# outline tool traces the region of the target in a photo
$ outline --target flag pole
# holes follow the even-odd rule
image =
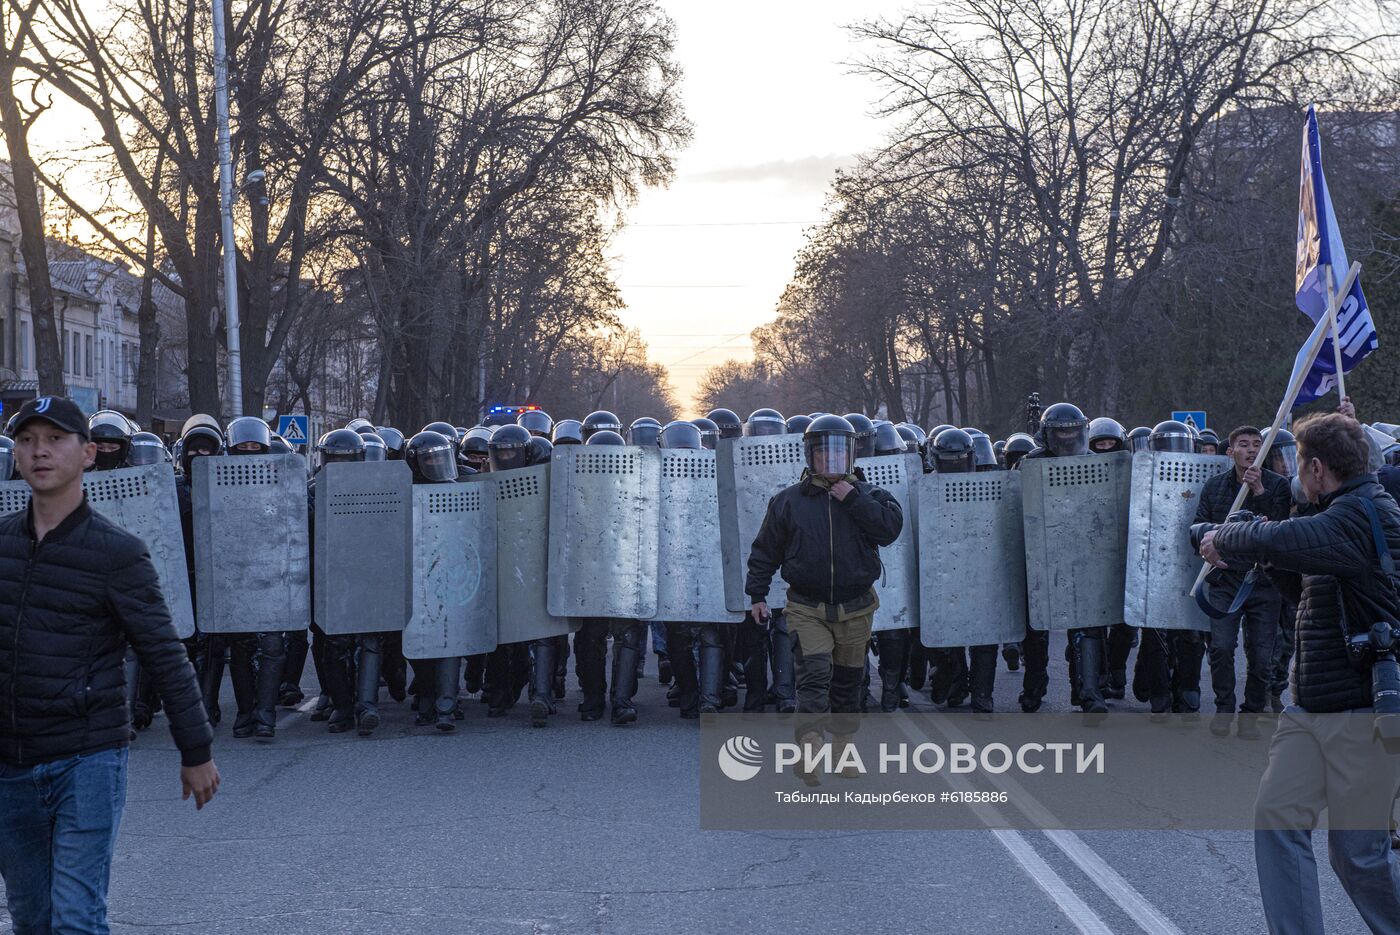
[[[1303,383],[1316,360],[1328,331],[1329,322],[1335,327],[1335,306],[1337,295],[1348,295],[1359,274],[1360,263],[1353,261],[1341,291],[1333,294],[1329,302],[1329,315],[1318,321],[1304,346],[1301,358],[1296,364],[1284,398],[1281,402],[1271,427],[1254,461],[1253,466],[1262,468],[1276,437],[1302,388]],[[1194,596],[1212,567],[1208,562],[1203,562],[1202,568],[1187,594]],[[1242,506],[1248,491],[1247,485],[1241,484],[1229,512],[1234,513]]]
[[[1340,333],[1338,319],[1338,303],[1339,295],[1336,291],[1332,265],[1329,263],[1326,268],[1328,295],[1328,319],[1331,327],[1334,363],[1339,397],[1339,403],[1345,402],[1346,396],[1344,381],[1343,360],[1340,342]],[[1341,298],[1350,293],[1350,286],[1346,291],[1340,293]]]

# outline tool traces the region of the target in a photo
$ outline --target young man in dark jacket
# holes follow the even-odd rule
[[[855,432],[848,421],[830,414],[814,420],[804,434],[807,467],[799,482],[774,495],[751,549],[746,586],[754,619],[765,625],[770,615],[766,601],[773,576],[779,569],[788,587],[786,613],[797,665],[798,737],[821,731],[827,712],[852,713],[858,712],[867,647],[878,602],[873,586],[883,570],[877,549],[895,542],[903,526],[902,510],[891,494],[859,479],[854,472]]]
[[[1200,541],[1200,555],[1218,568],[1258,562],[1303,575],[1296,625],[1296,654],[1290,687],[1295,703],[1284,710],[1271,743],[1269,765],[1263,777],[1256,806],[1256,863],[1266,918],[1271,933],[1310,933],[1324,931],[1311,834],[1322,808],[1329,809],[1329,861],[1346,891],[1372,932],[1400,931],[1400,868],[1389,842],[1390,811],[1400,786],[1400,756],[1388,754],[1373,733],[1371,659],[1354,659],[1348,648],[1349,637],[1365,634],[1375,622],[1400,623],[1400,593],[1380,554],[1400,555],[1400,508],[1368,471],[1369,446],[1358,422],[1338,413],[1304,419],[1296,431],[1301,489],[1318,512],[1279,522],[1228,523],[1204,534]]]
[[[1235,650],[1243,629],[1246,667],[1245,691],[1237,727],[1239,737],[1258,739],[1257,716],[1266,710],[1282,597],[1267,576],[1259,572],[1237,613],[1211,621],[1209,659],[1216,713],[1210,728],[1218,736],[1227,735],[1236,710]],[[1225,523],[1240,485],[1246,485],[1249,491],[1242,507],[1259,518],[1276,521],[1287,519],[1292,501],[1287,477],[1253,466],[1263,440],[1259,429],[1248,425],[1238,427],[1229,434],[1229,451],[1233,467],[1208,479],[1202,489],[1194,518],[1197,523]],[[1212,570],[1205,580],[1212,605],[1223,610],[1230,607],[1244,585],[1249,566]]]
[[[192,666],[172,624],[144,543],[88,508],[80,479],[97,452],[80,409],[65,397],[41,397],[25,404],[15,420],[15,449],[20,472],[33,490],[28,509],[0,518],[0,874],[5,884],[9,911],[17,932],[107,932],[106,898],[111,857],[125,797],[127,749],[131,729],[122,660],[129,644],[161,697],[182,762],[183,793],[201,807],[216,793],[220,779],[210,753],[212,735]]]

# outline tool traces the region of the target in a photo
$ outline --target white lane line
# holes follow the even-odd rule
[[[1008,799],[1100,889],[1142,929],[1150,935],[1185,935],[1182,931],[1075,833],[1061,828],[1063,824],[1049,809],[1036,799],[1017,781],[1007,773],[988,777],[990,781],[1008,794]],[[944,717],[929,722],[951,742],[971,743],[970,739]]]
[[[1103,920],[1035,850],[1018,831],[993,827],[1004,823],[996,807],[986,803],[976,803],[971,806],[973,810],[1025,873],[1051,900],[1070,923],[1083,935],[1113,935],[1113,931]],[[899,727],[915,743],[929,739],[915,730],[908,718],[899,716]],[[971,791],[971,786],[964,777],[949,774],[945,777],[953,788],[963,792]]]

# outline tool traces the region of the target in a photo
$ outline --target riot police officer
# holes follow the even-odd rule
[[[715,425],[721,439],[737,438],[742,436],[743,427],[740,419],[734,411],[726,408],[716,408],[707,413],[705,418]]]
[[[97,454],[92,470],[101,471],[117,469],[125,464],[130,447],[133,434],[130,421],[120,414],[109,410],[105,410],[94,414],[89,420],[89,433],[91,440],[97,445]]]
[[[557,422],[553,427],[551,439],[554,445],[579,444],[583,443],[582,430],[582,423],[577,420],[568,419]]]
[[[606,410],[598,410],[587,414],[581,425],[581,438],[583,443],[588,443],[591,437],[600,432],[611,432],[622,438],[623,427],[618,416]]]
[[[1108,631],[1106,646],[1106,671],[1101,679],[1101,689],[1106,699],[1124,699],[1126,692],[1126,674],[1127,662],[1132,649],[1138,642],[1137,629],[1121,622],[1112,625]],[[1109,417],[1100,417],[1091,421],[1089,428],[1089,446],[1092,453],[1101,454],[1129,450],[1128,434],[1121,424]]]
[[[532,437],[550,438],[554,428],[554,421],[548,413],[539,409],[528,409],[518,414],[516,424],[526,429]]]
[[[704,417],[700,417],[690,421],[700,430],[702,447],[709,450],[716,450],[721,436],[719,426],[712,420]]]
[[[516,704],[522,690],[529,684],[532,716],[538,726],[544,726],[541,718],[535,718],[536,706],[542,697],[538,685],[530,680],[531,643],[499,643],[494,651],[487,654],[483,685],[484,699],[488,706],[487,717],[494,718],[503,716]],[[491,473],[529,467],[533,462],[530,433],[522,425],[502,425],[494,430],[489,441],[487,470]],[[548,677],[553,678],[553,656],[546,660]],[[543,696],[546,702],[549,690],[546,686]]]
[[[434,724],[440,732],[453,732],[458,718],[458,687],[460,676],[460,656],[428,660],[408,660],[414,672],[415,726]],[[405,448],[405,462],[412,472],[414,484],[440,484],[455,483],[458,479],[456,447],[449,437],[439,432],[424,430],[411,438]]]
[[[395,461],[403,460],[406,441],[404,434],[398,429],[388,426],[380,426],[375,428],[375,433],[385,442],[387,460]]]
[[[1015,470],[1020,460],[1036,448],[1035,440],[1030,435],[1023,433],[1015,433],[1007,438],[1003,453],[1006,469]]]
[[[855,434],[856,454],[857,460],[874,456],[875,450],[875,426],[872,420],[860,413],[848,413],[843,417],[852,427]]]

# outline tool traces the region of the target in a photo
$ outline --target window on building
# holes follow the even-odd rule
[[[81,365],[82,361],[81,352],[81,336],[77,331],[73,331],[71,341],[71,372],[76,376],[81,375]]]
[[[70,358],[68,353],[69,333],[68,329],[65,328],[61,330],[60,355],[62,359],[63,371],[65,375],[69,372],[69,364]]]
[[[93,377],[93,339],[91,335],[84,335],[84,364],[85,376],[89,378]]]
[[[21,358],[21,370],[30,370],[32,349],[31,348],[30,323],[26,321],[21,323],[21,333],[19,354]]]

